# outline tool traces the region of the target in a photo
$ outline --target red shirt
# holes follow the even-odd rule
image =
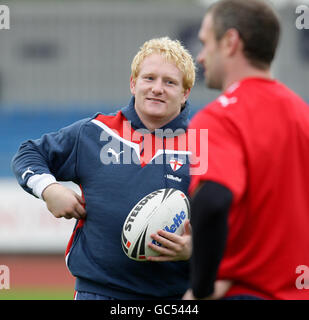
[[[309,107],[302,99],[278,81],[259,78],[248,78],[231,86],[217,99],[194,116],[189,129],[208,129],[208,141],[201,141],[200,159],[208,164],[207,172],[192,176],[190,190],[191,194],[202,180],[211,180],[229,188],[233,194],[233,201],[229,214],[229,231],[226,249],[218,271],[218,279],[229,279],[235,283],[226,296],[237,294],[249,294],[272,299],[309,299],[309,275],[295,273],[298,266],[309,266]],[[305,281],[307,286],[300,286]]]

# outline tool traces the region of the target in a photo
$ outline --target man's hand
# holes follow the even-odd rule
[[[199,300],[215,300],[223,298],[232,285],[232,281],[226,280],[218,280],[216,281],[215,282],[215,290],[213,294],[207,297],[205,297]],[[182,299],[183,300],[197,300],[197,299],[193,294],[192,289],[188,289],[184,295]]]
[[[157,256],[148,257],[147,260],[150,261],[160,262],[167,261],[171,261],[188,260],[191,256],[192,249],[191,230],[191,226],[189,221],[186,221],[184,225],[184,233],[180,236],[163,230],[159,230],[156,234],[152,234],[151,238],[155,240],[165,247],[160,247],[152,243],[149,243],[148,246],[153,250],[161,254]]]
[[[52,184],[45,188],[42,194],[42,197],[46,203],[48,210],[57,218],[63,217],[67,219],[75,218],[78,219],[85,218],[86,214],[86,210],[84,208],[84,201],[81,196],[80,196],[72,190],[62,185],[57,183],[58,184]]]

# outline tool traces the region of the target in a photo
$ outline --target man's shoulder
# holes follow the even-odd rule
[[[239,105],[240,100],[238,95],[232,95],[224,93],[221,93],[216,99],[211,102],[207,104],[192,117],[191,123],[193,122],[197,123],[199,122],[208,121],[212,118],[218,118],[216,117],[222,118],[226,116],[226,115],[230,113],[230,112],[226,110],[231,109],[232,105],[234,110],[235,109],[235,105]]]
[[[90,120],[90,122],[98,125],[102,127],[103,126],[105,126],[112,129],[116,129],[120,127],[118,126],[122,126],[122,122],[126,120],[126,119],[120,110],[116,112],[108,114],[98,113],[93,116]]]

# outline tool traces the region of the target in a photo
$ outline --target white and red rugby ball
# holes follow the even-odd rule
[[[184,222],[190,218],[190,203],[186,196],[182,191],[172,188],[160,189],[150,193],[140,200],[129,213],[124,223],[121,238],[122,247],[126,255],[131,259],[138,261],[146,261],[147,256],[158,256],[159,254],[148,247],[148,243],[152,242],[159,245],[149,236],[161,229],[180,235],[182,235],[184,231]]]

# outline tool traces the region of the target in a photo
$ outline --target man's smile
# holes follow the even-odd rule
[[[165,103],[165,101],[161,99],[155,98],[146,98],[146,100],[147,100],[158,103]]]

